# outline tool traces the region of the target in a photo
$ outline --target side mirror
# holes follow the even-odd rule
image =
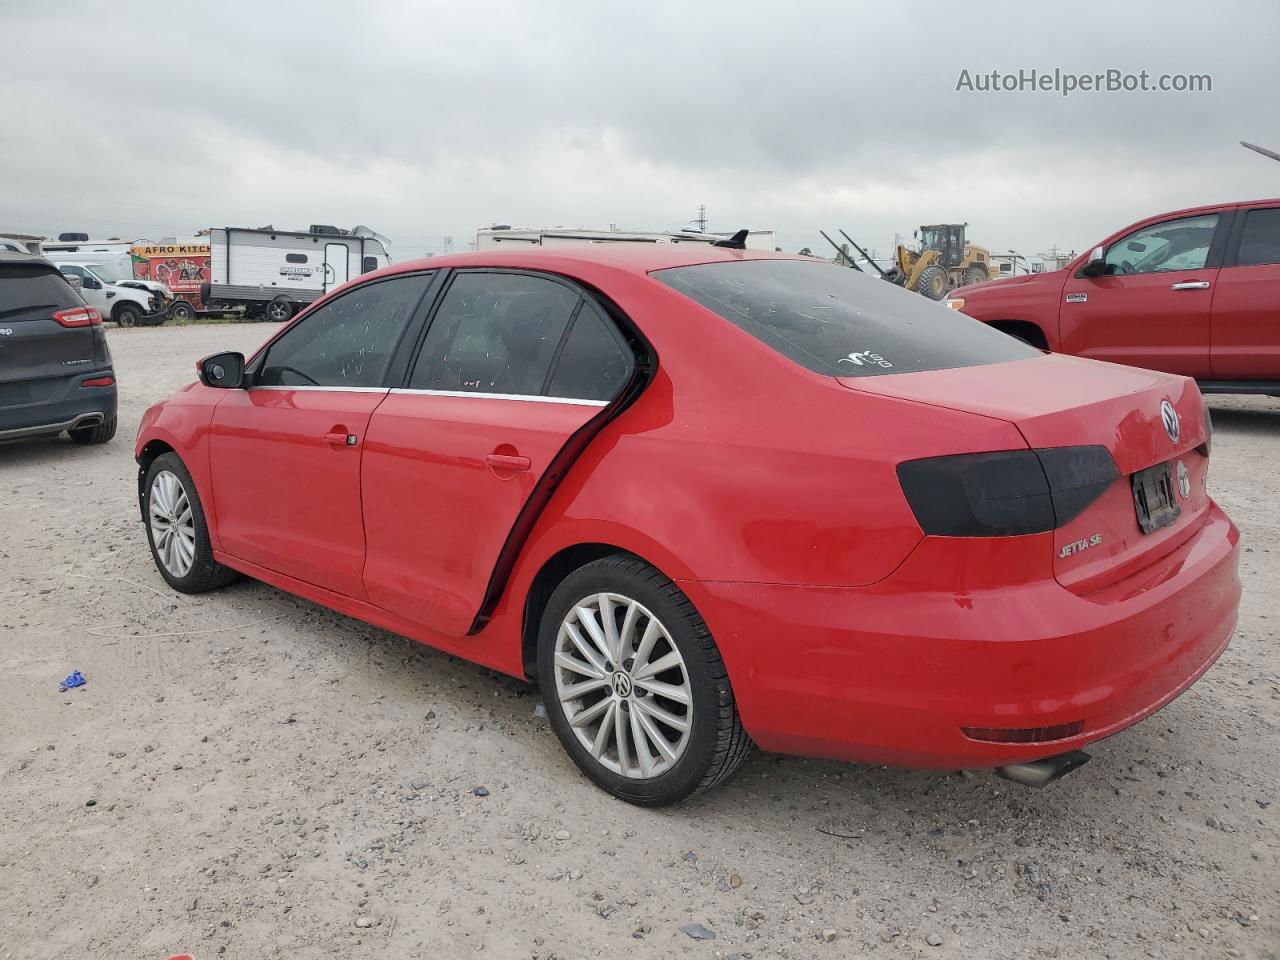
[[[238,352],[228,352],[211,355],[200,360],[197,365],[200,382],[206,386],[218,388],[233,389],[244,387],[244,376],[245,358],[243,354]]]
[[[1102,246],[1097,246],[1092,251],[1088,260],[1082,268],[1080,272],[1083,276],[1095,277],[1105,275],[1107,270],[1107,266],[1105,262],[1105,248]]]
[[[102,289],[102,285],[100,281],[93,277],[86,276],[82,279],[83,287],[92,290],[98,290]]]

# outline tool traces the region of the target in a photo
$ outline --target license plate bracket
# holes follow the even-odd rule
[[[1147,534],[1176,522],[1182,510],[1175,492],[1171,463],[1162,463],[1137,472],[1132,477],[1132,487],[1137,521],[1143,533]]]

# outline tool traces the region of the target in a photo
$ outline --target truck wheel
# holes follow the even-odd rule
[[[923,270],[916,284],[916,292],[938,302],[944,298],[948,290],[948,279],[946,271],[941,267],[935,264],[927,267]]]
[[[275,299],[268,303],[265,309],[265,314],[268,320],[276,322],[283,322],[288,320],[293,314],[293,304],[288,300],[282,297]]]
[[[91,426],[74,429],[67,431],[70,438],[77,443],[87,445],[95,445],[110,441],[115,436],[117,425],[117,417],[112,417],[101,423]]]
[[[986,267],[978,264],[974,264],[965,269],[964,275],[964,285],[969,285],[984,282],[989,279],[989,274]]]
[[[124,327],[132,327],[136,326],[141,315],[141,312],[137,306],[129,303],[123,303],[118,306],[113,313],[113,317],[119,326]]]
[[[195,312],[193,307],[189,302],[182,300],[178,300],[173,303],[169,310],[169,317],[178,323],[188,323],[194,318]]]

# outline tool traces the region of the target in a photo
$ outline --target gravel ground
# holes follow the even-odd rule
[[[59,438],[0,448],[0,958],[270,957],[567,958],[608,956],[788,958],[1280,957],[1280,657],[1275,640],[1280,559],[1280,400],[1215,399],[1217,433],[1211,489],[1244,531],[1242,621],[1231,647],[1198,685],[1155,717],[1095,748],[1095,761],[1044,792],[1029,791],[984,773],[961,777],[755,754],[727,787],[673,809],[645,812],[608,799],[575,771],[537,710],[538,691],[251,581],[190,599],[169,591],[153,568],[136,508],[132,442],[143,408],[191,378],[194,358],[219,349],[250,349],[275,328],[247,325],[109,331],[123,393],[119,436],[107,446],[86,449]],[[58,680],[80,668],[88,685],[59,694]]]

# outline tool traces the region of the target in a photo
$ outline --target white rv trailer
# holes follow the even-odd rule
[[[706,243],[731,237],[733,233],[657,232],[602,230],[561,228],[537,229],[501,227],[477,230],[475,247],[479,250],[541,246],[572,246],[611,243]],[[775,239],[773,230],[748,231],[746,245],[748,249],[775,250]]]
[[[388,239],[362,225],[341,233],[334,228],[314,226],[308,231],[223,227],[210,229],[210,284],[204,299],[207,307],[242,308],[278,321],[288,319],[294,312],[355,277],[390,264]]]

